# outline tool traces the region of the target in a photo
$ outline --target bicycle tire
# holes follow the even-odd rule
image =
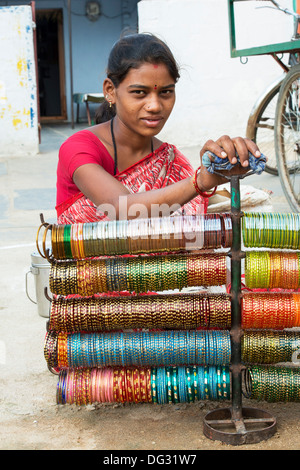
[[[267,156],[268,160],[265,167],[266,172],[273,175],[278,175],[275,145],[274,132],[276,108],[281,84],[283,80],[283,77],[279,77],[265,92],[257,101],[252,109],[247,123],[246,136],[256,143],[263,154]]]
[[[281,185],[286,198],[292,210],[297,213],[300,212],[300,100],[300,65],[295,65],[287,74],[281,85],[277,103],[275,121],[275,144],[277,164]]]

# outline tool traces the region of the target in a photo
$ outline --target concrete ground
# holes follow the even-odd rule
[[[0,268],[1,272],[0,299],[0,448],[5,450],[18,449],[31,450],[35,449],[50,450],[68,449],[159,450],[224,449],[224,444],[205,439],[202,429],[203,418],[209,409],[215,409],[215,404],[200,403],[178,406],[94,406],[79,408],[72,406],[57,406],[55,397],[57,377],[47,369],[43,354],[46,319],[38,314],[37,305],[30,301],[26,293],[25,281],[27,276],[27,290],[30,297],[35,299],[34,275],[30,272],[31,256],[36,250],[35,242],[42,212],[47,222],[55,222],[55,188],[57,155],[60,144],[72,133],[83,126],[77,126],[74,131],[69,125],[43,126],[40,153],[35,156],[0,158]],[[258,407],[270,409],[280,421],[279,430],[275,436],[261,444],[241,448],[262,449],[299,448],[298,429],[300,404],[265,404]],[[289,212],[289,208],[282,193],[278,177],[265,174],[258,178],[250,177],[247,184],[273,191],[271,201],[276,211]],[[192,149],[182,149],[197,167],[198,151],[194,154]]]

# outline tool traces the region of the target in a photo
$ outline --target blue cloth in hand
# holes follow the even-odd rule
[[[229,161],[228,157],[224,158],[220,158],[211,152],[206,151],[202,158],[202,164],[207,168],[208,172],[213,173],[216,171],[225,170],[230,170],[240,163],[239,155],[236,153],[237,163],[233,165]],[[257,174],[261,174],[264,171],[267,159],[262,153],[260,157],[256,157],[249,151],[249,165],[248,169],[250,169]],[[211,155],[212,161],[210,158]]]

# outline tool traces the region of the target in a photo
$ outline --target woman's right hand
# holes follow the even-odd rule
[[[256,144],[251,139],[239,137],[233,138],[225,135],[216,140],[218,141],[209,140],[205,143],[200,152],[200,158],[202,164],[202,158],[205,152],[209,151],[223,159],[228,158],[229,162],[234,165],[237,163],[236,153],[239,155],[240,163],[230,170],[225,170],[221,172],[226,176],[241,174],[246,174],[249,170],[249,151],[256,157],[258,158],[262,155]],[[228,180],[224,177],[210,173],[205,166],[201,165],[201,169],[198,173],[197,182],[199,188],[203,193],[221,184],[228,182]]]

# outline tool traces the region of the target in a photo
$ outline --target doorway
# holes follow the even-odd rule
[[[66,104],[65,81],[64,44],[63,39],[63,13],[62,9],[47,9],[43,10],[36,10],[36,26],[37,48],[38,78],[39,76],[39,98],[40,116],[41,122],[67,119]]]

